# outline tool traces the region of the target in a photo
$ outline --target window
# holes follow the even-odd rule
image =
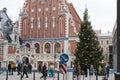
[[[111,44],[109,47],[109,53],[112,53],[113,47]]]
[[[40,17],[38,17],[38,27],[39,29],[41,24],[40,23]]]
[[[28,51],[30,51],[30,44],[27,43],[25,46],[26,46]]]
[[[45,46],[45,51],[46,53],[50,53],[51,47],[49,43],[46,43]]]
[[[28,65],[29,61],[29,58],[25,56],[22,58],[22,62],[27,63]]]
[[[109,40],[107,40],[106,43],[109,44]]]
[[[31,21],[31,27],[33,30],[34,24],[34,18],[32,16]]]
[[[62,15],[59,19],[59,33],[62,37],[65,33],[64,32],[64,26],[63,28],[64,25],[63,24],[64,20],[63,22],[63,18]]]
[[[48,17],[46,15],[45,20],[45,26],[47,29],[48,25]]]
[[[55,25],[55,16],[52,17],[53,25],[52,23],[54,29]]]
[[[103,44],[103,40],[101,40],[101,44]]]
[[[40,53],[40,47],[38,43],[35,44],[35,49],[36,53]]]
[[[57,42],[54,47],[54,52],[57,53],[61,53],[61,47],[59,43]]]

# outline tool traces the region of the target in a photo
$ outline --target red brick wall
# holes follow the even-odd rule
[[[64,7],[61,1],[64,1],[62,0],[46,0],[47,2],[43,4],[42,5],[41,0],[27,0],[27,1],[23,9],[23,13],[27,13],[28,15],[27,17],[23,17],[21,21],[22,23],[22,28],[21,26],[22,30],[21,31],[22,35],[21,33],[22,38],[56,38],[65,37],[66,22],[66,18],[65,14],[58,14],[61,9],[64,10],[63,7],[64,9]],[[73,18],[71,19],[69,19],[69,36],[74,36],[78,37],[77,36],[75,32],[76,31],[74,30],[79,31],[79,24],[81,23],[81,19],[80,18],[76,12],[72,4],[68,3],[65,4],[67,4],[71,14]],[[77,41],[73,40],[75,41],[69,42],[73,44],[71,47],[72,51],[74,52],[76,46],[75,42]],[[34,19],[34,26],[32,30],[31,28],[31,17],[35,18]],[[46,29],[45,24],[45,19],[46,15],[48,18],[48,26]],[[41,23],[40,28],[38,28],[37,24],[38,17],[40,17],[40,22],[41,20],[40,25]],[[52,24],[53,22],[52,17],[55,16],[55,26],[53,29],[53,24]],[[41,50],[43,50],[43,46],[42,48],[44,42],[40,42],[41,46]],[[62,40],[62,47],[64,51],[64,43]],[[74,21],[74,25],[71,25],[71,21],[73,20]],[[64,19],[62,19],[60,23],[60,20],[62,18]],[[55,9],[55,10],[52,9],[56,8]],[[33,10],[34,8],[34,12]]]
[[[8,54],[14,54],[16,50],[15,47],[11,46],[9,46],[8,49]]]

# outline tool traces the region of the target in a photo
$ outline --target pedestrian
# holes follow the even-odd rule
[[[74,65],[73,70],[73,76],[74,78],[77,77],[78,73],[78,66],[76,65]]]
[[[108,79],[109,75],[109,71],[110,67],[108,65],[106,68],[106,76]]]
[[[41,73],[42,67],[41,63],[39,63],[38,68],[39,73]]]
[[[13,62],[12,61],[11,66],[12,76],[14,71],[15,65],[15,63]]]
[[[23,63],[23,68],[22,72],[23,72],[22,77],[23,79],[25,73],[26,77],[27,78],[28,78],[28,74],[27,71],[28,73],[28,68],[27,64]]]
[[[45,63],[44,66],[42,68],[42,77],[41,75],[40,79],[43,78],[45,80],[46,80],[47,74],[47,68]]]
[[[85,77],[87,77],[87,73],[88,73],[87,69],[88,69],[87,65],[84,66],[84,71]]]
[[[54,77],[54,71],[55,73],[54,66],[55,65],[50,65],[49,69],[50,75],[50,77]]]
[[[2,73],[3,75],[6,71],[6,67],[4,65],[2,68]]]
[[[9,62],[8,66],[8,70],[10,76],[11,74],[11,64]]]
[[[18,75],[20,75],[21,70],[22,66],[20,62],[19,61],[17,68]]]
[[[28,67],[28,73],[31,74],[32,72],[32,66],[29,62]]]
[[[90,75],[94,75],[95,74],[95,70],[93,66],[94,65],[91,65],[90,70]]]

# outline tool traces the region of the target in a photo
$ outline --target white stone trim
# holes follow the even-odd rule
[[[31,29],[33,29],[34,25],[34,19],[35,18],[31,17]]]
[[[37,19],[37,26],[39,30],[41,26],[41,21],[39,16]]]

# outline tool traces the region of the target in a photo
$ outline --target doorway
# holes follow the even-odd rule
[[[29,62],[29,58],[25,56],[22,58],[22,62],[28,64]]]
[[[38,71],[41,72],[42,71],[42,67],[43,63],[42,61],[38,61]]]

